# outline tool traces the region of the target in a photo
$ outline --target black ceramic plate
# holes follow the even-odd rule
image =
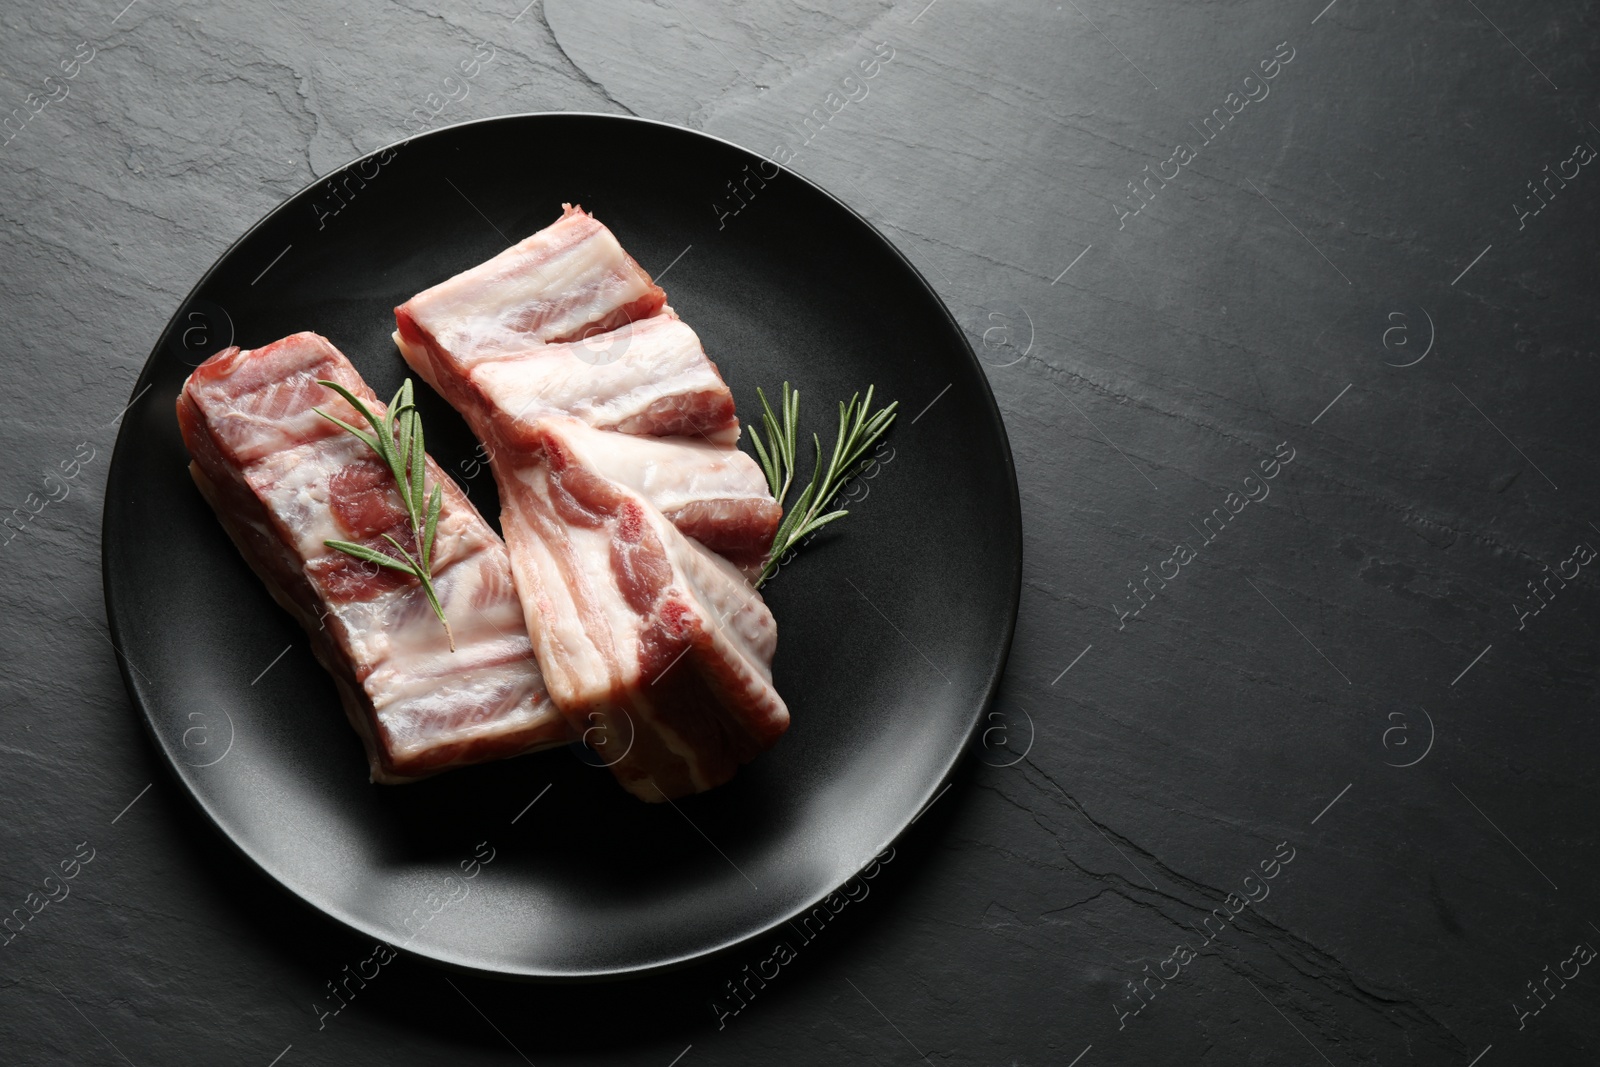
[[[917,271],[865,221],[814,185],[774,166],[733,145],[677,127],[611,116],[555,114],[506,117],[437,131],[355,163],[290,199],[239,240],[201,281],[151,355],[123,421],[109,477],[103,533],[107,605],[127,684],[159,747],[202,809],[246,856],[295,894],[352,928],[448,965],[521,977],[576,978],[655,971],[742,942],[807,909],[856,873],[908,826],[949,776],[999,680],[1020,595],[1021,532],[1015,474],[997,406],[961,330]],[[229,342],[250,348],[307,328],[327,335],[386,397],[406,372],[390,338],[393,306],[555,220],[566,200],[593,211],[662,285],[722,371],[746,420],[758,408],[754,390],[790,380],[803,392],[802,430],[831,438],[836,401],[871,383],[903,409],[874,476],[857,487],[850,517],[808,546],[764,591],[781,628],[775,679],[794,716],[789,734],[724,787],[673,805],[643,805],[575,749],[555,750],[398,787],[369,785],[361,749],[303,635],[251,574],[190,482],[172,405],[191,366]],[[493,521],[499,506],[463,421],[431,394],[422,401],[432,453]]]

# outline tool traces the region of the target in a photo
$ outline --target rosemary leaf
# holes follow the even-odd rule
[[[364,561],[402,571],[409,574],[415,574],[409,565],[402,563],[383,553],[369,547],[351,542],[336,540],[324,540],[325,545]]]
[[[412,451],[410,456],[411,478],[411,490],[407,498],[413,508],[413,522],[420,518],[424,501],[427,499],[425,489],[426,454],[424,447],[424,435],[419,414],[412,408],[408,413],[408,420],[411,430],[410,438]]]
[[[431,565],[432,551],[436,529],[442,506],[442,485],[435,485],[432,496],[429,503],[423,535],[421,549],[424,567]]]
[[[400,387],[388,408],[386,419],[390,424],[398,429],[398,442],[395,452],[408,463],[411,454],[412,424],[409,408],[411,399],[408,394],[409,378]]]
[[[776,500],[779,489],[779,477],[774,461],[769,455],[763,443],[761,434],[754,431],[750,437],[757,454],[759,462],[768,480],[769,490]]]
[[[829,523],[848,514],[848,510],[838,510],[810,521],[802,528],[796,532],[796,540],[802,539]]]

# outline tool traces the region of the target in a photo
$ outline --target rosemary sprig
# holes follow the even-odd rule
[[[388,532],[382,536],[394,547],[397,557],[361,544],[338,540],[325,540],[324,545],[361,560],[407,573],[417,579],[444,628],[451,651],[455,651],[454,637],[432,582],[432,548],[442,505],[442,485],[435,484],[431,496],[425,496],[426,453],[420,415],[415,406],[412,380],[406,378],[381,418],[375,415],[363,401],[337,382],[318,379],[318,383],[336,392],[365,418],[374,432],[368,433],[316,407],[316,413],[348,431],[376,452],[392,473],[409,518],[418,554],[414,557]]]
[[[897,401],[876,412],[871,411],[874,387],[870,385],[863,400],[859,393],[839,405],[839,429],[829,462],[823,465],[820,437],[813,435],[816,456],[813,475],[782,519],[766,562],[754,585],[758,588],[775,573],[783,557],[813,532],[849,513],[845,510],[826,511],[844,485],[867,464],[867,453],[886,432],[896,417]],[[766,441],[761,430],[752,426],[751,439],[775,500],[782,506],[795,478],[800,394],[784,381],[781,396],[781,418],[758,387]]]

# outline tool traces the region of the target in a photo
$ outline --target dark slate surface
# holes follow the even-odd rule
[[[0,785],[0,903],[9,912],[64,863],[77,877],[0,951],[0,1062],[11,1063],[539,1063],[705,1064],[1594,1063],[1600,990],[1584,961],[1598,945],[1594,578],[1575,546],[1596,544],[1595,269],[1598,5],[1481,2],[971,3],[540,2],[438,7],[375,3],[234,5],[113,0],[109,5],[10,5],[0,19],[0,78],[8,108],[53,97],[0,150],[5,319],[0,495],[23,532],[6,531]],[[320,1030],[311,1004],[372,950],[289,899],[240,861],[178,794],[125,697],[100,601],[99,528],[106,462],[135,373],[185,292],[234,238],[291,191],[404,132],[416,107],[432,125],[520,110],[618,110],[683,124],[773,152],[865,213],[920,266],[972,334],[1008,423],[1021,482],[1027,557],[1018,637],[988,740],[857,902],[719,1025],[711,1003],[745,974],[727,961],[653,985],[558,989],[500,984],[397,960]],[[483,41],[494,56],[462,94],[444,78]],[[868,81],[847,80],[876,45],[891,56]],[[772,946],[753,944],[741,959],[759,971]]]

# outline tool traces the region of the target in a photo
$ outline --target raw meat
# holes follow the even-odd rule
[[[612,429],[631,434],[695,436],[731,449],[740,435],[732,396],[692,330],[674,315],[665,313],[578,341],[543,346],[477,362],[468,378],[490,407],[498,412],[502,430],[511,440],[526,432],[533,419],[552,411],[574,415],[601,429]]]
[[[486,446],[527,456],[538,449],[540,420],[551,414],[576,416],[596,428],[640,436],[683,436],[723,448],[729,465],[755,484],[765,481],[753,459],[734,448],[740,433],[732,395],[693,331],[664,304],[665,296],[601,223],[569,204],[557,222],[489,260],[413,297],[396,311],[396,341],[409,364],[469,420]],[[680,522],[680,529],[747,568],[764,560],[782,511],[763,486],[739,508],[658,503]]]
[[[759,572],[782,516],[760,467],[741,450],[719,447],[694,437],[658,437],[598,430],[580,421],[547,416],[537,424],[544,437],[527,443],[536,451],[554,429],[558,426],[566,448],[582,466],[641,495],[682,532],[750,573]]]
[[[572,735],[550,701],[530,645],[505,546],[451,480],[429,460],[427,484],[445,487],[434,550],[434,584],[455,635],[454,653],[417,580],[325,547],[324,539],[348,540],[387,550],[386,532],[415,553],[408,517],[388,469],[369,447],[311,410],[317,407],[361,427],[363,418],[317,378],[339,382],[381,415],[384,408],[341,352],[319,335],[300,332],[256,350],[224,349],[196,368],[179,395],[178,414],[195,481],[236,544],[277,601],[306,628],[316,657],[335,679],[347,715],[365,744],[374,782],[402,782],[457,766],[505,757],[569,741]]]
[[[492,258],[426,291],[407,304],[445,351],[474,355],[520,349],[530,345],[578,340],[656,314],[665,304],[665,294],[623,249],[609,230],[580,208],[566,205],[560,220]]]
[[[788,711],[770,682],[777,626],[747,577],[764,559],[782,515],[757,464],[733,446],[740,434],[731,394],[694,334],[665,304],[665,297],[602,224],[570,205],[558,222],[485,263],[424,292],[397,309],[397,342],[410,365],[462,412],[489,450],[502,502],[502,522],[533,643],[554,701],[572,728],[588,737],[627,790],[650,802],[710,789],[775,741],[788,726]]]
[[[772,686],[769,666],[776,644],[776,624],[761,598],[735,566],[680,533],[649,501],[589,463],[585,451],[595,433],[574,420],[551,416],[539,422],[542,442],[526,461],[507,462],[502,451],[493,463],[504,507],[502,520],[535,647],[553,698],[575,731],[586,732],[624,788],[650,802],[706,790],[729,779],[739,766],[776,741],[788,726],[788,711]]]

